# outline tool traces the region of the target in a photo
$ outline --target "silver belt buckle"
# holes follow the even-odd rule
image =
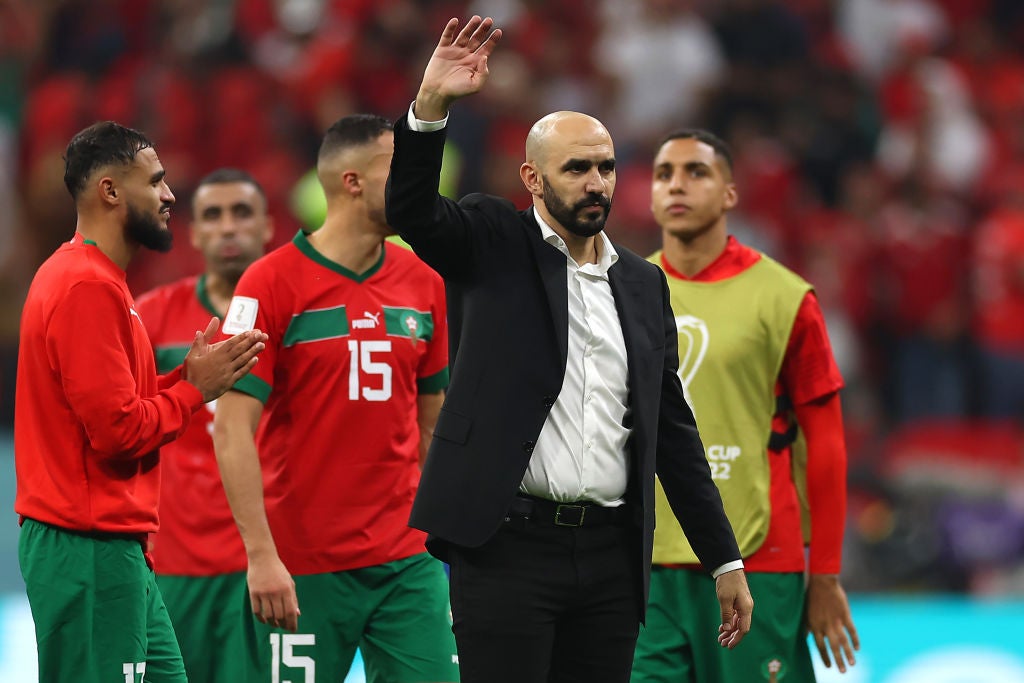
[[[554,523],[558,526],[573,527],[582,527],[585,515],[586,507],[581,505],[559,504],[556,508]],[[569,511],[578,512],[578,518],[574,520],[563,520],[562,514]]]

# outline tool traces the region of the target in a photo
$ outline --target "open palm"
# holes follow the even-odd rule
[[[459,20],[455,18],[449,20],[442,33],[440,40],[425,69],[420,91],[441,99],[446,104],[480,90],[488,76],[487,59],[501,37],[501,29],[493,29],[493,19],[473,16],[459,32]]]

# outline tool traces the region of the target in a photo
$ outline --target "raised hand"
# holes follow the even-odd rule
[[[445,117],[452,102],[459,98],[479,91],[485,82],[489,73],[487,65],[488,58],[503,34],[500,29],[492,29],[493,21],[490,17],[484,18],[473,16],[460,31],[458,18],[450,19],[443,31],[438,44],[426,66],[415,104],[415,114],[418,119],[436,121]]]

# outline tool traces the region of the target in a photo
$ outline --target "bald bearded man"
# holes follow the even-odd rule
[[[463,683],[626,682],[647,596],[654,524],[654,479],[657,470],[677,517],[703,564],[715,578],[722,624],[708,624],[708,635],[731,649],[749,631],[752,605],[739,554],[677,374],[677,334],[665,279],[658,268],[611,242],[603,232],[616,182],[612,137],[598,120],[576,112],[557,112],[538,120],[528,135],[520,177],[533,197],[533,206],[521,212],[501,198],[473,194],[456,203],[437,194],[448,109],[457,98],[477,92],[487,79],[487,58],[501,38],[491,19],[472,18],[460,32],[455,18],[446,25],[409,113],[395,124],[395,147],[386,199],[387,220],[446,281],[451,335],[451,383],[434,434],[409,523],[429,533],[428,550],[450,563],[454,628]]]

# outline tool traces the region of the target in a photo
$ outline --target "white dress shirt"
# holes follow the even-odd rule
[[[587,501],[610,506],[621,505],[628,480],[628,462],[626,444],[630,431],[623,425],[628,406],[628,374],[626,348],[608,277],[608,270],[619,257],[603,231],[596,236],[600,243],[598,263],[577,264],[563,241],[535,210],[534,215],[541,228],[544,240],[565,254],[568,295],[568,355],[563,384],[540,433],[520,490],[537,497],[560,502]]]

